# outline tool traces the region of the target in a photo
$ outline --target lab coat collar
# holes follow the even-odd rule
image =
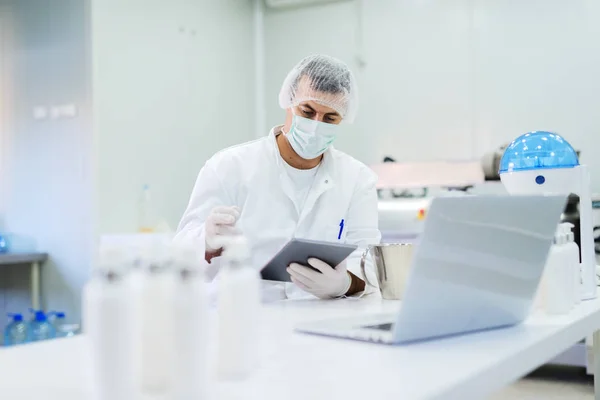
[[[319,197],[325,192],[334,186],[335,182],[333,178],[335,174],[335,161],[334,163],[335,151],[331,145],[325,152],[311,188],[303,208],[300,212],[298,226],[302,221],[312,210]],[[270,149],[280,172],[279,174],[283,189],[286,195],[293,201],[294,195],[294,189],[291,182],[284,169],[283,163],[285,162],[281,156],[277,145],[276,138],[281,132],[282,124],[271,129],[269,136]]]
[[[334,183],[333,177],[335,176],[335,162],[334,164],[335,150],[332,144],[324,153],[317,175],[322,175],[322,181],[327,180],[329,185]],[[277,145],[276,138],[282,131],[283,125],[279,125],[272,128],[269,134],[269,143],[271,152],[278,166],[283,167],[283,162],[285,162],[281,156]]]

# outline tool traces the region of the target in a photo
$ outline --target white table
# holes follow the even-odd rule
[[[600,328],[600,300],[584,302],[568,316],[556,317],[534,315],[522,326],[405,346],[388,346],[318,337],[293,332],[293,327],[299,322],[332,317],[345,317],[364,313],[393,311],[399,304],[373,299],[356,300],[283,302],[266,306],[261,320],[262,352],[259,369],[246,381],[229,383],[219,382],[214,387],[216,399],[310,400],[317,399],[480,399],[495,392],[548,361],[587,335]],[[86,371],[84,356],[87,345],[86,337],[82,336],[74,339],[60,339],[44,343],[0,350],[0,398],[15,399],[43,398],[50,400],[78,400],[87,398]],[[596,376],[600,376],[600,366],[596,363]],[[596,399],[600,399],[600,392],[596,388]]]
[[[10,253],[6,254],[0,254],[0,266],[9,266],[30,265],[30,282],[31,302],[32,308],[37,310],[42,308],[41,301],[41,265],[48,259],[48,255],[44,253]]]

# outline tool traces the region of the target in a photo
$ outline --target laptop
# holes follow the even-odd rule
[[[425,223],[424,232],[415,250],[402,302],[398,312],[393,314],[371,315],[310,323],[297,327],[298,332],[390,344],[399,344],[516,325],[522,322],[529,314],[561,214],[566,204],[567,196],[467,196],[460,197],[437,198],[432,201]]]

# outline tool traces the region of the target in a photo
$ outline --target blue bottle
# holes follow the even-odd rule
[[[28,325],[24,322],[22,314],[9,314],[7,315],[13,319],[6,327],[4,333],[4,346],[10,346],[27,343],[28,341]]]
[[[30,334],[29,338],[31,342],[41,341],[54,338],[56,335],[56,331],[54,327],[48,320],[47,316],[43,311],[39,310],[31,310],[34,312],[34,316],[29,325],[29,330]]]
[[[8,243],[7,239],[0,234],[0,254],[8,253],[9,249]]]

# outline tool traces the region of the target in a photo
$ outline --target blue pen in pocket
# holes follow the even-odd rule
[[[343,234],[344,224],[344,219],[342,219],[339,225],[340,229],[339,228],[338,240],[341,240],[342,232]]]

